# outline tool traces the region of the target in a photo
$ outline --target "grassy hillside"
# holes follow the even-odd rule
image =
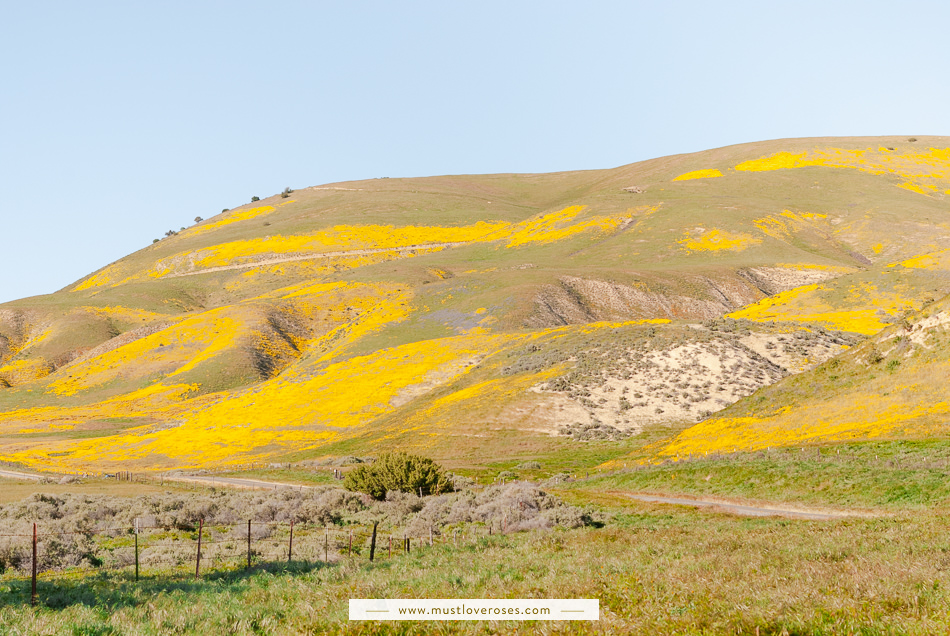
[[[368,454],[394,446],[423,450],[456,467],[569,455],[585,445],[604,444],[599,460],[620,459],[643,443],[634,438],[646,429],[684,430],[672,443],[651,449],[663,456],[734,447],[744,448],[881,435],[934,434],[941,415],[942,347],[920,342],[905,350],[915,320],[940,343],[942,297],[950,291],[950,238],[946,218],[950,179],[950,138],[783,139],[657,159],[613,169],[541,175],[493,175],[371,180],[311,187],[225,211],[96,271],[57,293],[0,305],[0,458],[26,466],[60,470],[235,466],[251,462],[306,459],[332,454]],[[866,336],[877,339],[838,357]],[[882,359],[862,363],[875,345]],[[912,388],[894,390],[897,374]]]

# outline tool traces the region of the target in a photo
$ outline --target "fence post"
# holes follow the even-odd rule
[[[196,568],[195,575],[196,581],[199,577],[200,571],[201,545],[203,529],[203,519],[199,519],[199,530],[197,550],[196,559]]]
[[[352,526],[349,530],[348,552],[348,556],[352,556],[352,537],[353,533],[352,528]]]
[[[139,524],[139,520],[137,517],[135,520],[135,580],[138,581],[139,579],[139,548],[138,544]]]
[[[37,530],[36,523],[33,524],[32,547],[32,568],[31,591],[31,606],[36,606],[38,598],[37,593]]]
[[[329,564],[328,553],[328,548],[329,530],[329,526],[327,523],[326,527],[325,542],[325,562]]]
[[[375,554],[376,543],[377,531],[378,522],[374,522],[373,530],[371,539],[370,554],[370,562],[373,562]]]
[[[392,536],[390,533],[389,538],[389,544],[388,555],[390,559],[392,556]]]
[[[410,554],[410,538],[404,535],[404,549],[406,554]]]
[[[247,569],[251,569],[251,521],[249,518],[248,522],[247,535]]]
[[[293,536],[294,520],[292,519],[290,523],[290,534],[289,543],[288,560],[289,564],[292,560]]]
[[[432,547],[433,543],[433,537],[432,528],[430,525],[429,530],[429,546]]]

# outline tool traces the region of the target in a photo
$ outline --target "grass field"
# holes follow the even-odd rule
[[[944,528],[945,508],[878,518],[821,522],[740,518],[679,508],[614,502],[604,508],[608,520],[605,527],[487,537],[458,548],[443,544],[373,563],[343,560],[329,565],[303,563],[210,573],[197,582],[189,575],[150,571],[136,584],[127,573],[53,578],[40,581],[41,608],[31,609],[23,604],[29,595],[29,581],[0,579],[0,629],[5,634],[183,634],[206,633],[261,634],[376,633],[596,633],[885,634],[940,634],[949,627],[950,545]],[[349,598],[427,598],[599,598],[602,618],[598,623],[478,622],[431,623],[411,622],[350,623],[345,617]]]
[[[408,555],[398,554],[371,564],[362,557],[335,557],[329,563],[260,564],[252,572],[225,569],[206,572],[198,582],[184,570],[145,569],[139,583],[127,572],[49,573],[40,579],[40,608],[28,608],[29,582],[8,572],[0,577],[0,634],[155,634],[178,633],[292,634],[303,633],[648,633],[721,634],[933,634],[950,629],[950,544],[944,522],[950,503],[950,442],[932,439],[867,442],[704,457],[601,474],[553,486],[551,492],[568,503],[587,509],[597,522],[594,526],[497,535],[451,545],[418,546]],[[396,622],[352,623],[345,618],[349,598],[599,598],[602,618],[598,623],[490,622]],[[865,516],[823,521],[741,517],[683,507],[636,502],[623,495],[628,492],[717,497],[732,501],[862,512]],[[93,482],[86,488],[120,497],[140,495],[121,482]],[[298,468],[256,471],[258,477],[291,477]],[[39,492],[51,487],[25,483],[17,488]],[[210,489],[200,489],[185,496],[207,498]],[[533,467],[521,472],[551,475]]]

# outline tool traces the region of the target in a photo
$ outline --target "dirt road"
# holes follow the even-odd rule
[[[23,479],[39,481],[43,479],[44,475],[40,475],[25,473],[4,469],[0,469],[0,477],[5,478],[23,480]]]
[[[641,494],[625,493],[629,497],[643,502],[681,505],[702,508],[716,509],[735,514],[747,516],[777,516],[813,520],[835,520],[850,517],[862,517],[873,516],[869,513],[844,511],[813,510],[780,506],[761,507],[735,503],[721,500],[707,499],[695,499]]]
[[[454,242],[423,244],[407,246],[386,248],[363,249],[344,251],[325,252],[287,257],[281,257],[240,264],[214,267],[193,271],[168,274],[165,278],[183,277],[215,272],[252,268],[297,261],[318,260],[327,258],[361,256],[390,252],[410,252],[418,250],[431,250],[456,247],[471,244],[472,240],[462,242]]]
[[[271,482],[254,479],[200,475],[166,475],[163,480],[200,484],[214,487],[221,486],[246,489],[269,490],[287,489],[300,490],[309,490],[315,488],[311,486],[278,482]]]

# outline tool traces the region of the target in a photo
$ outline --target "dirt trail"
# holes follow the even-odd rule
[[[362,256],[380,253],[393,252],[409,252],[417,250],[425,250],[449,248],[470,244],[471,241],[423,244],[399,247],[341,251],[313,253],[311,254],[262,260],[249,263],[214,267],[195,271],[169,274],[163,278],[182,277],[208,273],[258,267],[289,262],[346,256]]]
[[[315,487],[311,486],[281,482],[273,482],[244,478],[223,477],[204,475],[166,475],[163,480],[191,483],[214,486],[224,486],[247,489],[274,490],[285,488],[300,490],[310,490]]]
[[[755,506],[714,499],[698,499],[629,493],[622,493],[627,497],[646,502],[689,506],[703,508],[709,508],[746,516],[777,516],[813,520],[834,520],[851,517],[872,517],[877,515],[868,512],[850,511],[819,510],[778,506]]]
[[[50,475],[40,475],[8,470],[4,469],[0,469],[0,477],[20,480],[25,479],[38,481]]]

